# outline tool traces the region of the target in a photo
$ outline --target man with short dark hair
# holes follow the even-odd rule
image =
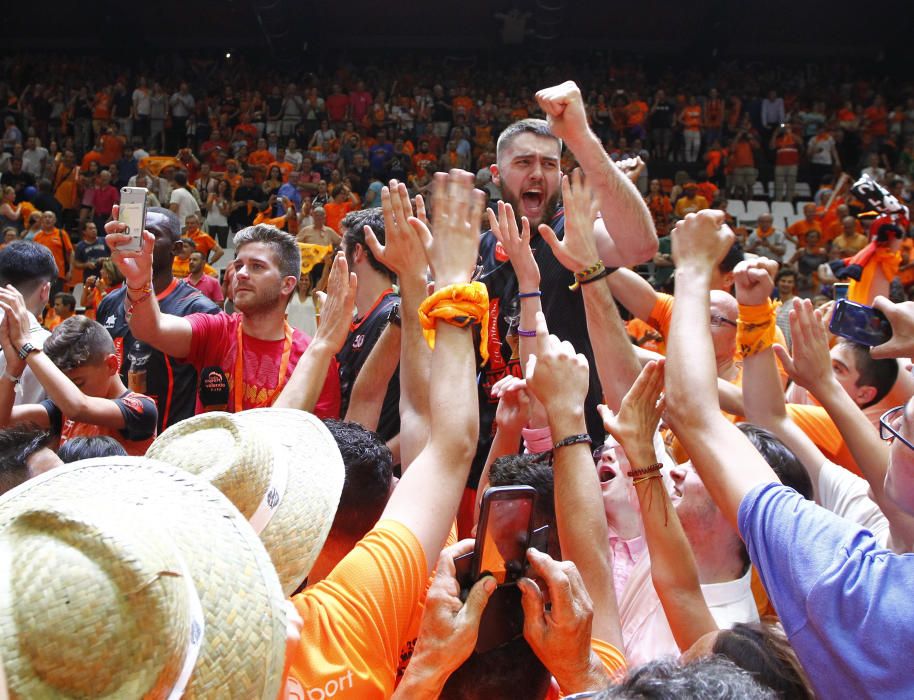
[[[96,318],[114,338],[122,377],[130,389],[150,396],[158,403],[159,431],[195,414],[195,396],[199,373],[194,367],[162,352],[133,335],[129,324],[127,288],[122,287],[106,295],[99,305]],[[151,286],[150,292],[155,295],[158,305],[164,312],[178,316],[200,313],[215,314],[220,309],[193,287],[174,278],[172,270],[175,247],[180,239],[180,225],[175,214],[164,208],[154,207],[147,210],[145,228],[155,237],[151,247],[152,260],[143,280],[135,283],[140,290]]]
[[[480,442],[470,484],[474,488],[491,443],[496,402],[489,393],[493,384],[507,374],[521,375],[520,359],[515,342],[519,328],[520,296],[542,293],[541,302],[550,330],[564,340],[568,340],[593,363],[593,351],[587,334],[582,296],[568,288],[574,280],[546,244],[546,235],[551,239],[564,237],[565,213],[557,208],[561,185],[561,157],[563,140],[578,159],[585,174],[591,179],[602,214],[613,230],[609,233],[602,217],[593,222],[600,259],[591,262],[602,267],[637,264],[653,257],[658,245],[651,216],[639,192],[622,171],[611,162],[597,136],[589,128],[580,89],[571,81],[537,92],[537,100],[548,116],[548,121],[528,119],[509,125],[497,141],[497,163],[491,166],[493,182],[500,187],[505,201],[512,206],[511,218],[517,217],[518,231],[528,226],[541,278],[539,289],[520,288],[510,261],[492,231],[483,234],[480,249],[482,264],[481,280],[487,285],[490,301],[489,359],[479,374]],[[587,399],[588,432],[601,442],[604,430],[595,411],[601,396],[599,382],[593,374]]]
[[[264,209],[267,203],[267,196],[263,189],[255,184],[254,174],[250,171],[245,171],[242,176],[242,183],[235,192],[231,209],[228,219],[230,227],[233,232],[252,225],[256,214]]]
[[[169,208],[178,215],[178,220],[184,222],[189,216],[198,215],[200,211],[199,204],[188,188],[187,174],[182,170],[175,173],[174,178],[175,187],[172,191],[169,204]]]
[[[364,364],[388,323],[400,324],[399,313],[400,296],[392,288],[397,276],[378,261],[366,243],[364,227],[369,225],[379,243],[383,244],[385,239],[385,222],[380,209],[375,208],[348,213],[342,222],[342,247],[351,271],[356,273],[358,284],[356,292],[356,316],[353,320],[350,332],[338,356],[342,401],[342,414],[345,415],[356,379]],[[399,371],[395,370],[386,391],[376,431],[386,441],[399,434]],[[396,197],[402,193],[395,190]]]
[[[153,233],[144,232],[143,248],[139,254],[121,253],[116,247],[127,242],[124,224],[114,221],[105,226],[114,259],[126,280],[124,294],[118,301],[125,305],[130,330],[138,339],[171,356],[185,361],[204,375],[199,391],[197,411],[222,410],[233,412],[273,405],[310,342],[309,337],[286,322],[286,308],[299,280],[301,264],[299,248],[292,236],[270,225],[258,225],[245,228],[234,236],[236,256],[231,287],[233,303],[239,313],[195,313],[181,316],[164,313],[148,286],[155,262]],[[338,417],[340,401],[338,372],[335,361],[330,363],[326,381],[314,412],[318,417]]]
[[[50,298],[52,284],[57,278],[58,272],[53,256],[47,248],[31,242],[22,241],[11,243],[0,250],[0,285],[13,285],[22,295],[29,315],[30,331],[30,342],[36,347],[41,348],[50,332],[43,328],[37,317],[44,309]],[[38,403],[47,397],[46,391],[28,367],[17,382],[21,391],[16,394],[15,403]],[[0,371],[6,376],[6,360],[0,353]]]

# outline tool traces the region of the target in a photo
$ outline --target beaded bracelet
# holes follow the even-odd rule
[[[518,297],[522,299],[527,298],[541,297],[543,293],[539,290],[535,291],[526,293],[518,293]]]
[[[584,443],[591,445],[592,441],[588,433],[582,433],[584,434],[571,435],[553,444],[553,451],[563,447]]]
[[[521,337],[537,337],[537,330],[523,330],[519,328],[516,330],[516,334]]]
[[[129,323],[133,315],[134,308],[151,297],[152,293],[151,288],[146,287],[144,293],[138,299],[134,300],[130,298],[129,294],[125,294],[125,300],[127,303],[127,307],[125,313],[125,320]],[[134,291],[140,291],[139,289]]]
[[[643,468],[631,470],[628,475],[629,477],[633,478],[642,477],[660,471],[663,467],[663,463],[657,462]]]

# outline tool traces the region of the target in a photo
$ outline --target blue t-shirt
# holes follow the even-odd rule
[[[859,697],[914,698],[914,674],[909,654],[914,647],[914,554],[896,555],[881,547],[870,532],[804,499],[795,491],[775,482],[756,487],[743,498],[738,513],[739,532],[786,632],[819,698]]]

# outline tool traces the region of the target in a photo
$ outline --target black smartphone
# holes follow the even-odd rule
[[[529,547],[533,528],[537,490],[528,486],[489,487],[483,496],[477,530],[471,574],[473,582],[487,574],[492,575],[499,586],[514,584],[523,574],[526,562],[526,551]]]
[[[881,311],[843,298],[835,304],[829,328],[832,333],[860,344],[872,347],[886,343],[892,336],[892,328],[890,323]]]
[[[847,298],[849,289],[849,283],[836,283],[832,285],[833,291],[833,299],[836,301]]]

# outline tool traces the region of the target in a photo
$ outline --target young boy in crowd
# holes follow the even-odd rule
[[[73,437],[110,436],[122,444],[128,454],[142,456],[156,435],[157,411],[155,402],[147,396],[129,391],[121,380],[113,341],[103,326],[83,316],[74,316],[61,323],[45,342],[43,350],[30,344],[28,317],[22,295],[10,286],[0,288],[0,308],[5,313],[0,328],[0,341],[7,364],[6,370],[0,377],[0,426],[25,423],[33,424],[60,436],[61,445]],[[46,389],[49,398],[41,403],[13,406],[14,392],[27,365]]]

